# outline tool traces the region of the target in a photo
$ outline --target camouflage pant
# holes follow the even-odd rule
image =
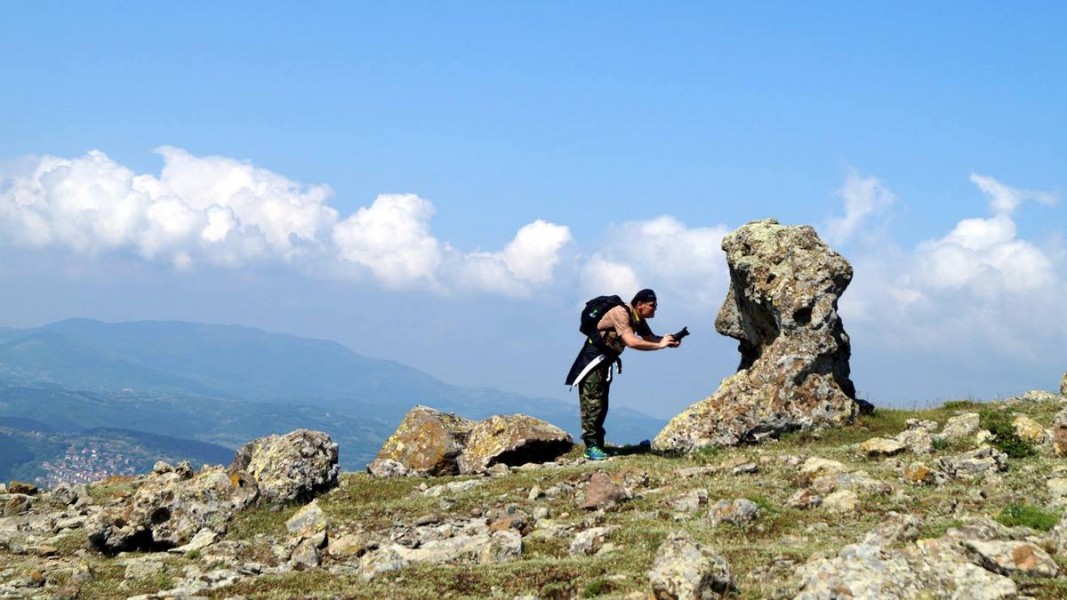
[[[579,389],[580,408],[582,432],[582,439],[587,447],[596,446],[603,448],[605,440],[605,430],[603,426],[608,414],[610,381],[608,381],[608,374],[610,363],[593,368],[581,382]]]

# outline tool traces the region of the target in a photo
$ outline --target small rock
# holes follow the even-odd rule
[[[696,542],[686,532],[672,532],[658,550],[653,566],[648,575],[655,598],[662,600],[677,599],[723,598],[737,589],[729,563],[713,550]]]
[[[891,439],[876,437],[868,440],[860,444],[859,450],[862,455],[871,458],[876,458],[892,456],[899,454],[905,450],[906,446],[899,441]]]
[[[1045,443],[1050,437],[1043,427],[1038,423],[1029,417],[1024,415],[1020,415],[1015,418],[1013,422],[1013,426],[1016,433],[1020,438],[1030,443],[1039,445]]]
[[[982,566],[989,570],[1006,576],[1017,575],[1024,575],[1034,577],[1056,577],[1059,573],[1059,568],[1053,559],[1043,550],[1032,543],[1019,541],[994,541],[964,540],[963,545],[974,553],[980,561]]]
[[[349,533],[330,541],[326,552],[333,558],[340,560],[362,556],[368,550],[368,542],[365,535],[361,533]]]
[[[785,503],[786,506],[803,510],[814,508],[820,506],[823,501],[822,497],[809,488],[804,488],[793,494]]]
[[[940,435],[941,438],[950,440],[957,439],[971,435],[977,432],[979,428],[980,416],[978,413],[966,413],[950,418],[947,422]]]
[[[743,498],[732,500],[721,500],[710,508],[708,512],[709,523],[713,527],[725,522],[741,526],[760,518],[759,506],[750,500]]]
[[[588,529],[577,534],[571,544],[569,551],[572,556],[587,555],[594,555],[601,547],[605,543],[606,536],[617,530],[617,526],[609,527],[596,527]]]
[[[631,493],[621,485],[615,482],[606,474],[601,471],[593,474],[585,488],[585,494],[580,506],[588,510],[604,508],[615,505],[631,497]]]
[[[822,505],[827,511],[838,513],[855,511],[859,504],[859,499],[856,493],[850,490],[841,490],[824,497]]]

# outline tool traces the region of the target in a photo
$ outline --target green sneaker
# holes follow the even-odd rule
[[[584,456],[588,459],[592,461],[597,461],[609,459],[609,455],[601,448],[597,446],[590,446],[585,450]]]

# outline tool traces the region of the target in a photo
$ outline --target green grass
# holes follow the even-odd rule
[[[996,520],[1002,524],[1009,527],[1022,526],[1039,531],[1049,531],[1059,522],[1060,513],[1048,511],[1034,505],[1011,505],[1006,507],[997,515]]]

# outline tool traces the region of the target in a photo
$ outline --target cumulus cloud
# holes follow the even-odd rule
[[[643,287],[655,287],[660,294],[664,289],[693,305],[716,305],[724,297],[728,275],[720,241],[728,231],[724,226],[690,228],[672,216],[661,216],[650,220],[626,222],[610,229],[603,245],[587,262],[582,269],[582,280],[587,293],[603,293],[607,289],[626,294],[633,293]]]
[[[370,276],[389,289],[417,287],[440,292],[469,291],[523,295],[551,281],[571,236],[567,227],[538,220],[523,227],[502,251],[465,253],[435,238],[431,231],[434,204],[413,194],[384,194],[344,219],[329,205],[333,193],[326,185],[303,185],[267,169],[223,156],[195,156],[179,148],[164,146],[156,150],[164,162],[160,175],[138,174],[96,150],[78,158],[26,157],[0,166],[0,241],[37,248],[60,247],[81,254],[125,253],[149,261],[165,261],[182,270],[202,264],[235,269],[256,262],[279,262],[310,270]]]
[[[842,300],[842,315],[876,328],[886,340],[932,347],[959,346],[977,342],[1012,354],[1027,355],[1035,347],[1034,340],[1067,334],[1067,276],[1062,254],[1053,247],[1021,238],[1013,214],[1026,200],[1053,206],[1057,198],[1050,192],[1019,191],[987,176],[971,175],[971,180],[989,199],[990,217],[964,218],[943,236],[919,243],[914,249],[882,248],[853,257],[856,274],[853,286]]]
[[[850,169],[846,181],[837,194],[844,200],[845,216],[831,219],[827,226],[827,240],[835,244],[846,244],[861,228],[868,217],[884,212],[896,202],[895,196],[881,181],[873,177],[863,177],[854,169]]]
[[[386,194],[379,196],[371,206],[362,208],[336,226],[333,236],[341,258],[364,266],[371,270],[377,278],[390,287],[397,288],[421,282],[436,284],[436,272],[442,261],[442,246],[430,233],[429,223],[435,209],[430,202],[412,194]]]
[[[523,227],[501,252],[474,252],[463,254],[453,251],[449,271],[451,276],[462,282],[465,289],[486,291],[510,295],[526,295],[537,286],[549,283],[562,259],[562,250],[573,241],[568,227],[538,220]]]
[[[47,156],[23,163],[15,172],[3,174],[4,185],[0,189],[0,225],[18,242],[36,247],[61,246],[80,253],[95,254],[111,251],[130,251],[148,260],[163,258],[183,267],[198,261],[219,264],[242,263],[270,257],[293,258],[320,244],[319,231],[331,225],[337,213],[322,203],[331,193],[326,186],[302,186],[267,170],[222,157],[195,157],[177,148],[163,147],[156,151],[165,159],[161,176],[139,175],[96,150],[74,160]]]

